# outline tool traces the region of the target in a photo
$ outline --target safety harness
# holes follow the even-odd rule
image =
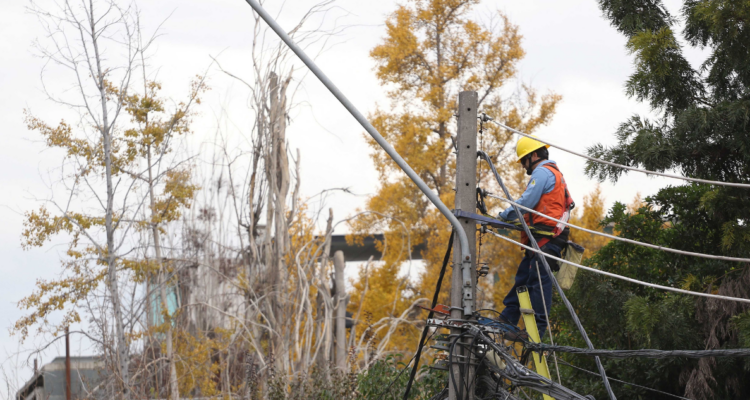
[[[543,223],[544,217],[537,217],[535,222],[535,215],[531,213],[526,213],[523,218],[528,217],[528,224],[531,229],[533,235],[538,238],[538,244],[540,248],[552,240],[559,238],[561,243],[567,242],[569,229],[564,223],[557,222],[554,226]],[[563,210],[562,215],[558,219],[563,222],[567,223],[570,217],[571,211],[576,206],[569,192],[565,181],[561,172],[554,163],[546,163],[540,167],[556,170],[557,174],[553,173],[555,175],[556,185],[560,184],[564,193]],[[551,194],[544,194],[535,208],[535,210],[549,215],[549,211],[542,209],[536,209],[547,202],[545,197]],[[522,243],[528,244],[528,237],[522,233]],[[546,220],[552,222],[554,221]]]
[[[537,217],[536,223],[533,214],[528,213],[524,215],[529,217],[528,224],[540,247],[544,246],[552,240],[559,239],[562,248],[567,242],[569,229],[562,223],[558,223],[554,226],[548,225],[540,222],[543,217]],[[563,211],[562,215],[558,219],[564,222],[568,222],[572,210],[575,206],[566,184],[561,173],[555,164],[548,163],[541,166],[553,169],[559,174],[559,181],[562,186],[564,194]],[[478,211],[485,216],[494,219],[489,213],[485,203],[486,191],[478,187],[476,193],[476,206]],[[528,244],[528,238],[522,231],[522,242]],[[519,228],[522,226],[520,222],[515,222],[514,225]],[[543,212],[546,210],[538,210],[537,211]],[[556,174],[556,185],[558,179]]]

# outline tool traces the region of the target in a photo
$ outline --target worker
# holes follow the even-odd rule
[[[574,205],[569,193],[564,179],[555,162],[549,159],[548,146],[530,137],[521,137],[516,146],[517,160],[531,177],[523,194],[516,202],[535,211],[566,222]],[[516,289],[521,286],[527,286],[540,336],[544,335],[548,323],[546,317],[551,312],[552,298],[552,282],[538,254],[527,249],[515,277],[515,283],[503,301],[505,308],[501,314],[502,319],[513,325],[517,325],[520,317],[520,306]],[[569,227],[552,220],[521,210],[523,216],[540,248],[544,253],[559,257],[567,244],[569,233]],[[499,214],[501,220],[516,221],[518,217],[512,205]],[[560,270],[556,260],[546,259],[553,271]],[[522,243],[531,246],[528,236],[522,232]],[[547,309],[545,315],[544,303]]]

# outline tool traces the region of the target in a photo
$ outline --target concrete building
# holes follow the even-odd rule
[[[35,373],[33,377],[17,392],[16,400],[65,400],[65,357],[57,357],[51,362],[45,365]],[[94,399],[100,399],[102,391],[95,390],[105,377],[106,371],[103,363],[99,357],[71,357],[70,361],[71,371],[71,396],[73,400]]]

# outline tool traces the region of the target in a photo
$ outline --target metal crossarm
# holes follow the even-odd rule
[[[454,215],[458,218],[464,218],[473,220],[482,225],[488,225],[495,228],[511,230],[519,231],[523,230],[520,227],[510,223],[505,222],[485,216],[461,210],[452,210]]]

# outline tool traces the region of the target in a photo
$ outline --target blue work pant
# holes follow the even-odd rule
[[[552,298],[552,282],[540,258],[537,253],[527,251],[521,262],[516,273],[514,285],[503,301],[505,308],[500,315],[508,322],[516,326],[521,315],[518,295],[516,289],[521,286],[526,286],[535,314],[535,318],[540,337],[544,336],[548,324],[545,315],[544,304],[546,304],[547,316],[551,312]],[[543,252],[558,257],[562,256],[560,247],[551,243],[547,243],[541,248]],[[556,268],[556,260],[546,259],[552,269]],[[537,261],[539,274],[537,274]],[[539,277],[541,274],[541,286]],[[544,302],[541,295],[544,294]]]

